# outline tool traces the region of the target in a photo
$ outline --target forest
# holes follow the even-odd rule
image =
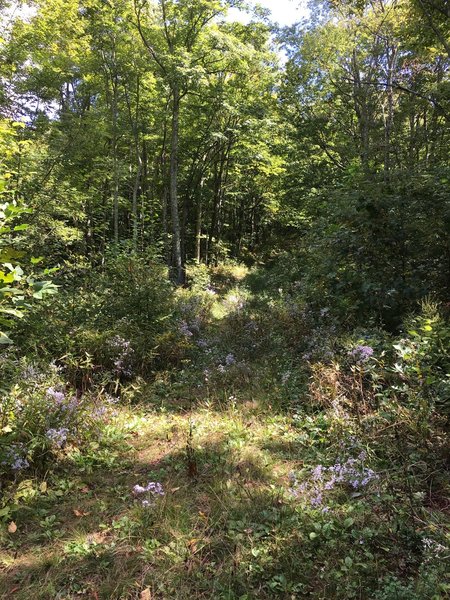
[[[262,4],[233,0],[0,0],[0,598],[9,600],[444,600],[450,595],[450,4],[445,0],[310,0],[290,26],[276,21],[276,0]]]

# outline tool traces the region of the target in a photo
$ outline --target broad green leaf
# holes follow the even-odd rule
[[[11,344],[13,343],[11,339],[6,335],[6,333],[0,331],[0,345],[6,345]]]
[[[23,318],[23,316],[24,316],[22,312],[16,309],[8,308],[0,308],[0,313],[8,314],[19,318]]]

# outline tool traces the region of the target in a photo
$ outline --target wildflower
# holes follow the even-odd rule
[[[6,454],[5,458],[2,462],[2,464],[9,467],[14,471],[20,471],[25,469],[29,467],[29,463],[26,457],[26,450],[22,444],[14,444],[6,450]]]
[[[116,404],[119,402],[119,398],[117,398],[108,394],[105,394],[105,401],[109,404],[111,405]]]
[[[179,329],[180,333],[186,337],[192,337],[193,335],[192,331],[190,330],[187,322],[186,321],[182,321],[179,326]]]
[[[61,405],[61,409],[68,413],[72,413],[73,412],[77,409],[79,402],[76,396],[72,396],[68,401],[62,404]]]
[[[313,470],[312,474],[314,479],[317,480],[322,478],[323,466],[321,465],[317,465]]]
[[[141,505],[144,507],[148,507],[155,503],[158,496],[160,497],[165,495],[162,485],[158,482],[149,482],[146,486],[136,485],[133,488],[133,494],[136,496],[145,496],[141,501]]]
[[[46,432],[46,436],[49,441],[57,447],[62,448],[65,443],[67,439],[67,435],[70,431],[66,428],[55,429],[51,428]]]
[[[317,507],[321,505],[322,503],[322,495],[321,493],[317,493],[311,500],[311,505],[315,507]]]
[[[22,470],[28,468],[30,463],[26,460],[28,459],[18,457],[15,460],[11,465],[11,468],[16,471]]]
[[[21,378],[26,381],[29,382],[38,381],[42,378],[42,374],[39,370],[38,368],[31,364],[27,364],[23,369],[21,374]]]
[[[378,475],[371,469],[364,467],[356,458],[348,458],[344,463],[337,463],[329,467],[318,465],[312,469],[310,482],[305,482],[298,486],[295,474],[290,475],[290,479],[291,487],[289,491],[293,495],[297,497],[300,492],[309,492],[310,501],[313,506],[319,506],[322,502],[322,496],[323,492],[332,490],[339,484],[346,484],[357,490],[364,488],[374,481],[378,479]]]
[[[111,348],[117,352],[115,361],[114,362],[114,368],[118,375],[131,376],[132,372],[131,362],[134,352],[130,341],[126,340],[120,336],[116,335],[110,341]]]
[[[430,538],[422,538],[424,557],[424,562],[427,563],[431,562],[433,559],[442,560],[442,553],[448,551],[448,547],[445,546],[434,540]]]
[[[147,486],[146,491],[150,491],[152,493],[156,495],[164,496],[163,486],[159,483],[150,482]]]
[[[93,414],[94,418],[98,418],[99,419],[103,417],[107,412],[107,408],[104,406],[99,406],[94,410]]]
[[[52,398],[54,399],[57,404],[61,404],[65,399],[65,395],[63,392],[55,390],[53,387],[49,387],[46,392],[47,397]]]
[[[359,345],[349,353],[350,358],[358,363],[365,362],[373,355],[374,351],[372,347],[368,346]]]
[[[230,353],[226,356],[225,361],[226,365],[229,366],[234,365],[236,361],[234,355],[231,353]]]

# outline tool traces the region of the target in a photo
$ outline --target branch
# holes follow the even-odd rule
[[[142,29],[141,20],[142,5],[138,5],[137,0],[134,0],[134,6],[136,18],[136,24],[135,24],[137,28],[143,43],[150,55],[150,56],[156,63],[164,74],[167,75],[167,71],[163,63],[160,59],[157,53],[153,47],[148,41]]]

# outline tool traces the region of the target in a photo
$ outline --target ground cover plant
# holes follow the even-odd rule
[[[0,0],[0,598],[7,600],[207,600],[442,600],[450,597],[450,488],[449,465],[450,369],[449,21],[447,7],[437,0],[311,1],[288,27],[277,26],[262,7],[233,0]],[[276,21],[284,3],[272,3]]]

